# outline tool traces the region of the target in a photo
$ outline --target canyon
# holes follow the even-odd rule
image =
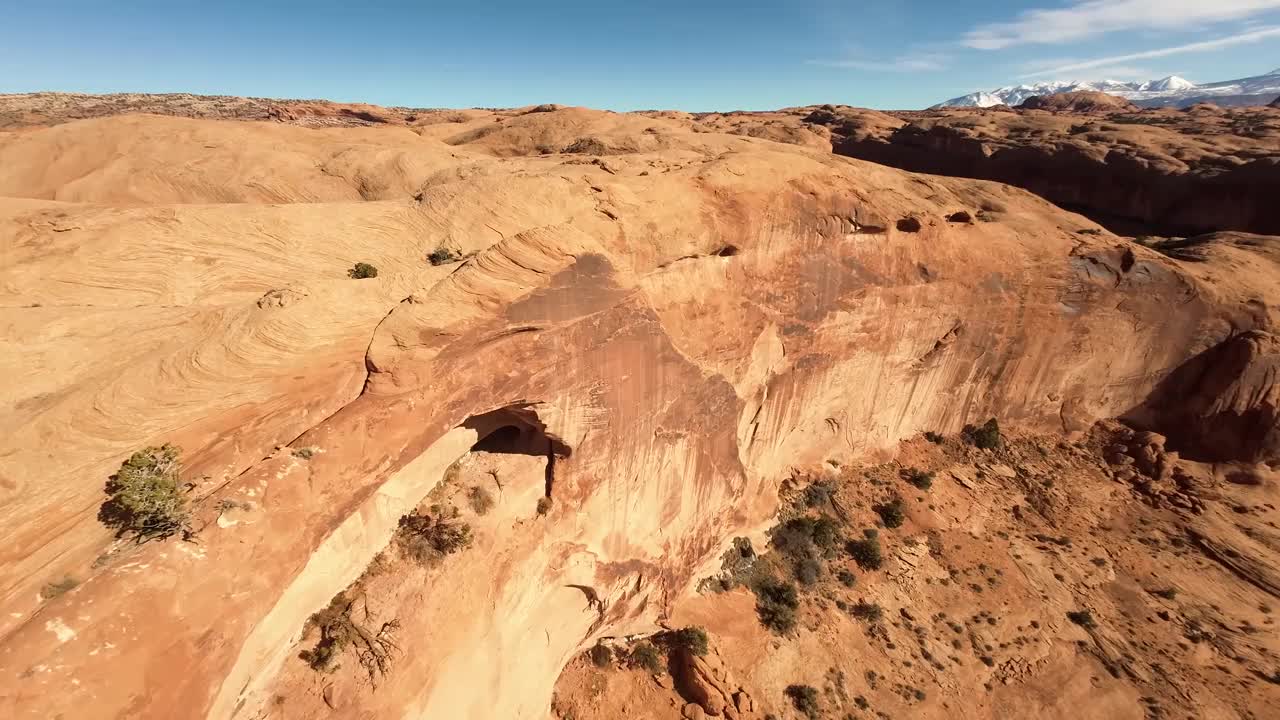
[[[966,664],[921,698],[882,686],[873,704],[935,716],[997,717],[1032,711],[1050,716],[1151,717],[1148,696],[1198,717],[1261,717],[1280,695],[1280,643],[1263,607],[1280,593],[1274,466],[1280,461],[1280,348],[1276,341],[1280,109],[1132,110],[1053,100],[1044,108],[889,113],[830,105],[757,113],[609,112],[553,105],[504,110],[441,110],[180,95],[69,96],[0,96],[0,312],[7,384],[1,395],[0,706],[6,717],[461,718],[788,716],[787,683],[822,683],[823,663],[910,662],[900,651],[866,642],[829,597],[803,599],[800,628],[776,638],[760,627],[750,591],[700,592],[741,537],[764,553],[799,489],[819,480],[834,482],[852,534],[898,470],[914,464],[937,472],[935,508],[914,505],[881,579],[864,572],[858,590],[911,621],[962,605],[929,582],[974,559],[1022,578],[994,594],[1001,616],[1045,624],[1023,669],[1001,666],[996,701],[962,704],[991,680]],[[195,536],[139,544],[114,536],[97,519],[105,482],[135,450],[167,443],[179,447]],[[1173,623],[1135,641],[1107,619],[1141,605],[1134,592],[1159,570],[1135,538],[1156,530],[1200,548],[1198,557],[1161,557],[1202,631],[1228,640],[1178,645]],[[710,631],[710,656],[670,655],[672,675],[590,665],[582,654],[602,644],[623,651],[653,634],[687,625]],[[423,565],[405,557],[400,518],[416,513],[456,518],[471,530],[470,547]],[[339,606],[369,639],[326,672],[309,665],[325,609]],[[1018,539],[1033,529],[1112,556],[1102,566]],[[994,417],[1009,437],[1001,451],[975,450],[958,437]],[[1205,668],[1194,680],[1160,685],[1159,651]],[[1061,620],[1083,602],[1097,606],[1101,630]],[[824,706],[857,713],[853,699],[831,689]],[[357,262],[376,267],[376,278],[349,274]],[[691,693],[688,673],[717,681]],[[1234,613],[1249,613],[1251,632],[1230,624]],[[1049,699],[1056,672],[1071,691]]]
[[[815,120],[831,128],[837,153],[920,172],[995,180],[1024,187],[1060,205],[1082,212],[1123,234],[1192,235],[1219,230],[1237,230],[1272,235],[1280,233],[1280,220],[1266,199],[1276,194],[1280,119],[1270,107],[1221,108],[1204,103],[1181,111],[1167,108],[1140,110],[1119,99],[1099,93],[1071,93],[1054,97],[1058,110],[1038,108],[1047,101],[1035,97],[1021,110],[947,109],[895,114],[893,122],[858,109],[825,109]]]

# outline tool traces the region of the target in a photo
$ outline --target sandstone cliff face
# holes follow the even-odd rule
[[[237,201],[262,201],[251,172],[206,178],[198,162],[182,168],[185,183],[114,196],[112,175],[55,177],[35,198],[74,197],[119,205],[5,199],[4,230],[19,250],[0,271],[14,370],[32,378],[5,394],[3,466],[3,706],[7,717],[275,717],[277,697],[379,717],[543,717],[558,670],[598,637],[649,631],[734,536],[758,530],[775,511],[778,483],[792,465],[875,452],[924,429],[949,431],[992,414],[1021,427],[1073,431],[1141,405],[1171,371],[1243,331],[1267,332],[1275,269],[1271,256],[1243,245],[1228,258],[1250,268],[1228,286],[1162,254],[1106,234],[1078,234],[1089,223],[1025,192],[989,183],[920,176],[740,133],[692,132],[690,121],[557,109],[495,115],[422,128],[337,131],[134,117],[75,123],[4,139],[0,153],[29,153],[40,143],[79,148],[79,130],[121,141],[152,125],[237,141],[246,159],[292,143],[314,157],[349,159],[361,172],[343,176],[322,204],[183,206],[206,187],[241,188]],[[305,619],[360,576],[389,541],[399,517],[425,501],[460,458],[492,464],[511,492],[479,532],[477,554],[452,562],[425,592],[389,578],[368,616],[395,619],[422,645],[363,696],[324,694],[297,658]],[[199,507],[199,542],[122,547],[95,563],[110,541],[93,520],[105,478],[133,448],[164,441],[182,445]],[[1197,418],[1263,411],[1269,353],[1245,353],[1234,394],[1196,407]],[[508,426],[547,448],[495,461],[478,444]],[[289,198],[304,197],[314,178],[304,162],[273,177]],[[36,589],[62,572],[86,579],[72,592],[38,605]],[[461,263],[432,268],[422,258],[439,246],[474,255]],[[347,190],[381,178],[379,201],[345,202]],[[384,270],[373,281],[343,278],[352,262],[369,260]],[[86,168],[115,165],[86,148]],[[551,511],[538,515],[536,498],[551,497]]]
[[[903,123],[868,134],[853,134],[832,140],[837,153],[920,172],[995,180],[1021,186],[1068,208],[1078,208],[1119,227],[1136,227],[1130,234],[1193,234],[1222,230],[1236,230],[1266,234],[1280,234],[1280,219],[1269,200],[1280,188],[1280,116],[1268,108],[1215,109],[1211,112],[1160,110],[1129,112],[1122,109],[1107,111],[1092,105],[1084,116],[1076,103],[1044,101],[1054,113],[1040,111],[956,110],[900,113]],[[839,112],[840,120],[823,123],[838,133],[839,126],[859,123],[857,118],[868,111],[849,109]]]

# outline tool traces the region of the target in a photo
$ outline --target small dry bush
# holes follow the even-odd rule
[[[470,526],[451,517],[446,513],[434,515],[416,513],[401,517],[394,539],[404,555],[424,567],[430,566],[445,556],[465,549],[471,545],[473,538]]]
[[[480,486],[472,486],[468,491],[467,495],[468,503],[474,512],[478,515],[486,515],[493,507],[495,502],[491,494],[484,488]]]

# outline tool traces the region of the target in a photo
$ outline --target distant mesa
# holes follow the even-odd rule
[[[1018,108],[1025,110],[1043,110],[1059,112],[1088,113],[1108,113],[1122,111],[1138,111],[1137,106],[1123,98],[1096,91],[1080,91],[1028,97]]]

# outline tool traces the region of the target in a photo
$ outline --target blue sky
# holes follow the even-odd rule
[[[978,89],[1049,79],[1150,79],[1176,73],[1199,83],[1260,74],[1280,67],[1280,0],[927,0],[907,1],[655,0],[627,3],[596,0],[430,2],[329,0],[289,1],[9,0],[0,29],[0,93],[42,90],[184,92],[329,99],[427,107],[515,106],[551,102],[615,109],[674,108],[693,110],[763,109],[826,102],[883,108],[914,109]]]

